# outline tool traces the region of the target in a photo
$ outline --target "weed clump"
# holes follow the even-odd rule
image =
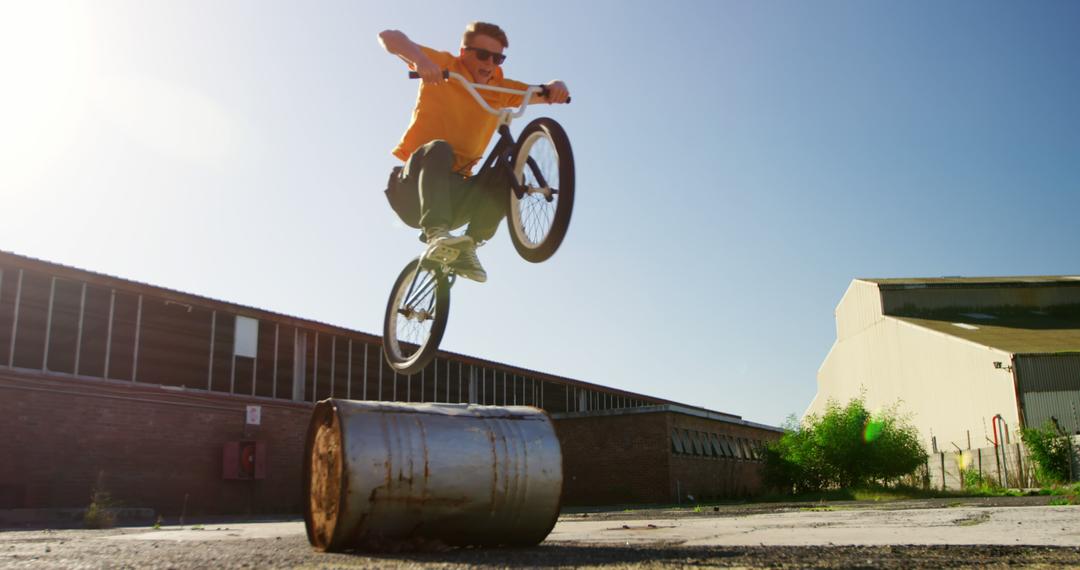
[[[1061,433],[1052,420],[1048,420],[1041,428],[1026,428],[1021,431],[1021,437],[1031,456],[1036,466],[1036,477],[1042,485],[1050,485],[1068,483],[1072,477],[1071,468],[1072,445],[1069,437]]]
[[[103,471],[98,474],[97,480],[91,492],[91,501],[83,516],[83,525],[89,529],[99,529],[112,528],[116,522],[116,515],[112,509],[118,505],[106,488],[104,482],[105,475]]]

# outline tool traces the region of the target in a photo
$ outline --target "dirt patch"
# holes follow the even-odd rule
[[[958,526],[973,526],[984,523],[990,520],[991,517],[989,513],[982,512],[973,515],[956,519],[952,523]]]

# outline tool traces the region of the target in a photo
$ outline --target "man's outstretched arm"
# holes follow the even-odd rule
[[[417,72],[425,83],[432,84],[438,84],[444,81],[442,69],[429,58],[417,44],[413,42],[402,32],[398,30],[384,30],[378,34],[379,41],[386,51],[401,58]]]

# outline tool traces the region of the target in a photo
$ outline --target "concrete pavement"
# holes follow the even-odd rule
[[[1025,545],[1080,546],[1080,506],[980,507],[965,506],[921,509],[852,509],[829,507],[808,507],[802,511],[723,516],[710,515],[612,520],[563,516],[545,542],[555,544],[725,546],[778,545]],[[205,525],[200,527],[149,529],[128,529],[107,539],[122,541],[164,541],[177,542],[231,540],[304,536],[303,521]]]
[[[1035,506],[1031,507],[969,507],[895,510],[882,509],[860,510],[808,508],[798,512],[768,513],[729,517],[711,516],[640,520],[561,520],[546,541],[617,545],[678,544],[683,546],[816,545],[1024,545],[1080,546],[1080,506]]]

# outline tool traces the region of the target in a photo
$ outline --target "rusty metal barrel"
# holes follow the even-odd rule
[[[559,514],[562,488],[562,455],[550,418],[540,409],[522,406],[482,406],[459,404],[416,404],[330,399],[317,403],[308,430],[304,455],[305,521],[309,540],[316,549],[327,551],[368,548],[395,541],[432,540],[453,546],[536,545],[549,534]]]

